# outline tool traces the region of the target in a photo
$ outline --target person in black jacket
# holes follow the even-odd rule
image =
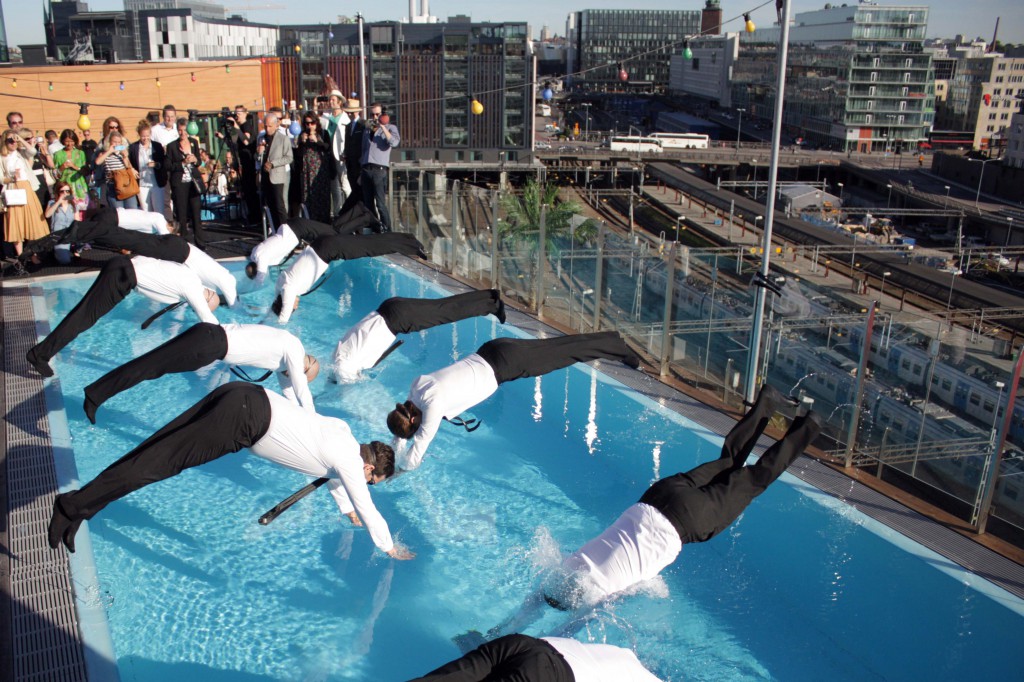
[[[189,119],[183,117],[176,120],[179,136],[177,140],[171,143],[166,151],[169,178],[174,204],[175,216],[181,235],[187,238],[189,232],[187,228],[190,224],[194,242],[198,248],[205,248],[205,240],[202,226],[201,209],[202,181],[197,167],[200,148],[198,140],[187,135],[186,128]]]
[[[351,119],[346,128],[344,149],[346,173],[351,187],[351,196],[355,196],[357,201],[361,201],[362,195],[359,180],[361,169],[362,143],[365,130],[365,123],[361,115],[361,104],[358,99],[350,98],[342,109]],[[346,201],[346,206],[350,202]]]
[[[331,222],[331,186],[337,171],[328,140],[318,118],[314,112],[306,112],[302,118],[302,129],[295,152],[295,176],[292,183],[298,195],[298,200],[292,208],[292,215],[298,214],[298,203],[305,204],[312,220],[324,223]]]
[[[141,120],[136,128],[140,139],[129,145],[129,159],[132,166],[139,174],[139,200],[141,209],[162,214],[164,210],[164,194],[167,188],[168,172],[165,150],[161,144],[152,140],[150,123],[146,120]]]

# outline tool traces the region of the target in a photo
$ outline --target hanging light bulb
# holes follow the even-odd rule
[[[329,30],[328,35],[329,40],[333,40],[334,38],[334,34],[332,30]]]
[[[618,65],[618,77],[620,81],[624,82],[628,81],[629,77],[628,72],[624,68],[621,62]]]
[[[49,82],[48,87],[49,92],[54,90],[53,82]]]
[[[228,75],[229,73],[230,75],[231,71],[230,65],[225,65],[225,70]]]
[[[86,103],[79,103],[80,110],[80,114],[77,122],[77,126],[81,131],[85,131],[91,129],[91,122],[88,115],[88,109],[89,105]]]
[[[745,28],[746,32],[751,33],[755,32],[756,27],[753,21],[752,21],[749,13],[744,13],[743,16],[745,23]]]
[[[198,135],[199,131],[199,127],[195,120],[189,120],[186,126],[186,131],[188,135],[193,136]]]
[[[301,49],[302,49],[300,44],[296,44],[294,48],[294,50],[297,54],[301,53]]]
[[[471,102],[471,112],[475,115],[481,115],[484,110],[484,105],[475,98],[473,98]]]
[[[158,76],[155,81],[156,87],[160,88],[162,84]]]
[[[693,60],[693,52],[689,45],[688,41],[684,41],[684,48],[683,55],[684,59],[689,60]]]
[[[553,97],[553,91],[550,86],[550,82],[546,81],[544,84],[544,88],[542,91],[542,98],[546,101],[550,101]]]
[[[193,71],[190,75],[190,77],[192,82],[196,82],[196,77]]]
[[[84,88],[86,92],[91,92],[91,90],[90,86],[88,82],[86,82]]]
[[[12,80],[12,88],[17,88],[18,86],[17,79],[15,78],[13,79]]]
[[[124,91],[125,89],[125,85],[124,81],[120,81],[119,88],[119,90]]]

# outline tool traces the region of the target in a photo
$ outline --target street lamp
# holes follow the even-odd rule
[[[843,195],[844,183],[840,182],[837,185],[839,189],[840,193],[839,198],[840,207],[843,203]]]
[[[737,108],[738,116],[737,141],[736,146],[737,152],[740,148],[741,135],[742,123],[742,115],[746,110],[743,108]]]
[[[760,215],[759,215],[754,218],[754,229],[755,233],[756,233],[758,226],[758,221],[762,221],[763,223],[764,217]]]
[[[947,301],[946,311],[948,316],[950,311],[951,305],[951,301],[953,293],[955,282],[957,277],[963,274],[962,270],[958,269],[951,273],[951,282],[948,296]],[[950,328],[952,326],[951,320],[949,321]]]
[[[1007,217],[1007,234],[1006,241],[1004,246],[1009,248],[1012,233],[1013,221],[1013,217]]]
[[[980,161],[982,168],[979,176],[979,180],[976,195],[975,205],[978,209],[981,190],[985,167],[987,163],[1000,160],[1000,158],[991,158],[983,160],[975,159],[967,159],[971,162],[976,162]]]
[[[891,183],[889,183],[888,185],[887,183],[888,193],[887,208],[891,208],[891,201],[892,187],[893,187]]]
[[[685,226],[680,229],[680,222],[686,217],[682,215],[677,215],[675,219],[675,242],[679,242],[679,235],[681,229],[686,229]]]
[[[884,291],[885,281],[887,277],[891,275],[891,271],[884,271],[882,276],[879,299],[879,307],[883,306],[884,296]]]
[[[757,196],[757,191],[758,187],[757,182],[757,158],[753,159],[752,158],[753,170],[754,194],[753,198],[756,202]]]
[[[949,200],[949,196],[951,187],[947,185],[944,188],[946,192],[945,206],[944,207],[948,209]]]
[[[583,102],[580,106],[586,109],[585,131],[585,135],[584,139],[589,140],[589,122],[590,120],[589,109],[592,105],[588,102]]]

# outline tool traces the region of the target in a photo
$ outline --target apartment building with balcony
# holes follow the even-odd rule
[[[819,146],[857,152],[914,151],[927,140],[935,117],[934,75],[931,54],[923,50],[929,9],[924,6],[893,6],[862,3],[851,6],[835,7],[797,14],[791,27],[784,114],[784,122],[789,132]],[[773,117],[776,99],[777,47],[781,30],[778,26],[740,35],[740,51],[733,68],[731,104],[763,117]]]

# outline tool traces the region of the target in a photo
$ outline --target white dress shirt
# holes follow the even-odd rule
[[[408,399],[422,411],[422,422],[400,464],[401,468],[408,470],[418,468],[443,419],[456,417],[484,400],[496,391],[498,384],[491,366],[479,354],[473,353],[465,358],[434,373],[422,375],[413,381]]]
[[[230,323],[223,326],[227,339],[228,349],[223,361],[230,364],[274,370],[285,397],[310,412],[315,412],[313,400],[304,371],[305,351],[302,342],[294,335],[284,330],[264,325]]]
[[[154,212],[138,209],[117,208],[118,220],[118,226],[125,229],[151,234],[159,234],[164,235],[168,234],[167,221],[162,213]]]
[[[542,639],[558,651],[566,661],[572,670],[576,682],[662,682],[646,669],[631,650],[610,645],[597,643],[583,643],[573,639],[554,637],[543,637]]]
[[[293,263],[288,269],[281,272],[277,282],[277,292],[282,296],[282,309],[278,319],[281,324],[287,323],[293,311],[294,304],[298,297],[308,292],[319,278],[327,271],[329,264],[320,259],[316,252],[308,245],[295,259]]]
[[[355,440],[348,425],[340,419],[321,416],[305,410],[272,391],[264,389],[270,401],[271,419],[267,433],[249,449],[255,455],[310,476],[331,478],[327,485],[341,512],[346,515],[355,510],[369,532],[373,543],[385,553],[395,547],[387,524],[373,503],[365,478],[359,443]]]
[[[155,259],[143,256],[133,256],[131,260],[137,282],[136,290],[151,300],[164,304],[173,304],[185,299],[203,322],[218,324],[218,320],[210,309],[205,297],[203,283],[195,273],[183,264]]]
[[[185,261],[184,265],[197,274],[205,287],[223,294],[227,306],[234,306],[237,299],[237,283],[233,275],[223,266],[203,251],[192,244],[188,243],[189,254]]]
[[[682,549],[682,543],[678,533],[666,517],[653,507],[644,503],[636,503],[625,510],[621,516],[600,535],[587,543],[564,561],[563,566],[568,570],[582,574],[583,599],[589,603],[596,603],[633,585],[653,578],[674,561]]]
[[[168,148],[169,144],[177,140],[179,136],[176,125],[168,128],[161,123],[151,127],[151,140],[162,145],[166,151]]]
[[[258,287],[262,286],[271,267],[280,263],[298,246],[299,240],[287,224],[282,223],[274,233],[270,235],[253,249],[250,255],[250,261],[256,263],[258,273],[254,279],[254,285]]]
[[[389,329],[385,320],[378,312],[372,311],[346,333],[337,345],[333,359],[334,370],[339,383],[351,383],[358,380],[362,371],[371,368],[397,338]]]

